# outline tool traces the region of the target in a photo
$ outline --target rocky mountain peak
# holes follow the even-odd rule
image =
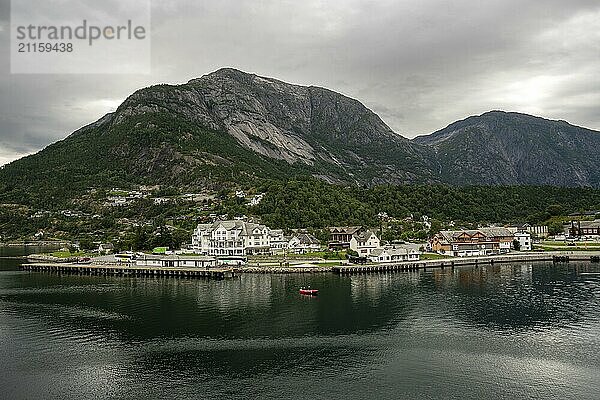
[[[5,175],[42,182],[51,182],[65,176],[91,182],[114,175],[124,180],[155,184],[158,178],[185,183],[244,179],[255,176],[284,177],[307,174],[335,183],[370,185],[383,184],[427,183],[586,186],[600,186],[600,133],[571,125],[563,121],[552,121],[524,114],[496,110],[455,122],[432,134],[409,140],[395,133],[374,113],[357,100],[321,87],[296,85],[230,68],[224,68],[179,85],[157,85],[138,90],[126,99],[115,112],[75,132],[66,140],[54,144],[37,154],[9,165],[4,170]]]

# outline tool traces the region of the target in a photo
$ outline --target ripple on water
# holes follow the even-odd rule
[[[245,276],[229,281],[187,281],[179,280],[49,276],[38,274],[0,276],[0,366],[5,373],[0,376],[0,387],[12,388],[3,393],[10,398],[151,398],[156,396],[174,398],[304,398],[511,399],[574,398],[599,399],[600,284],[591,265],[561,267],[545,264],[455,269],[451,270],[345,277],[321,274],[306,276]],[[322,295],[315,299],[300,298],[296,287],[308,284],[321,289]]]

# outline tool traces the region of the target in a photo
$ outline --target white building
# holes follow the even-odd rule
[[[263,193],[253,196],[249,203],[247,203],[247,205],[252,206],[258,206],[266,194]]]
[[[192,256],[162,255],[144,255],[138,257],[135,261],[137,267],[183,267],[204,268],[204,269],[217,266],[217,261],[214,257],[200,256]]]
[[[235,220],[217,221],[211,224],[199,224],[193,234],[192,239],[192,249],[201,254],[211,256],[244,256],[254,254],[268,254],[271,250],[271,229],[264,225]]]
[[[516,232],[514,235],[514,239],[518,241],[520,245],[519,248],[520,251],[531,251],[532,247],[531,234],[527,232]]]
[[[364,231],[353,235],[350,241],[350,249],[358,253],[358,257],[369,257],[372,251],[376,249],[380,248],[380,240],[373,232],[369,231]]]
[[[298,254],[302,254],[319,251],[321,246],[320,245],[320,241],[312,235],[305,233],[297,233],[288,241],[288,246],[290,253]]]
[[[386,246],[385,248],[376,249],[372,251],[369,257],[370,261],[382,263],[395,262],[418,261],[420,258],[420,253],[416,250],[403,247],[390,246]]]
[[[521,225],[511,226],[507,228],[513,233],[520,232],[528,232],[531,236],[539,238],[544,238],[548,237],[548,226],[542,225],[531,225],[526,223]]]
[[[279,229],[270,230],[269,237],[270,235],[270,246],[271,254],[283,254],[287,251],[289,243],[288,239],[284,235],[283,230]]]

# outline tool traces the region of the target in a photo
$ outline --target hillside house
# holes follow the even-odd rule
[[[112,254],[114,251],[114,245],[111,243],[103,243],[99,245],[98,249],[98,253],[104,255],[108,254]]]

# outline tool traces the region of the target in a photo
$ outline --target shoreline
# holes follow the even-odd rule
[[[231,278],[238,274],[304,274],[327,273],[343,275],[390,272],[402,272],[432,269],[440,269],[471,266],[502,264],[520,262],[600,262],[600,251],[590,252],[574,251],[570,252],[549,252],[514,254],[459,258],[459,257],[407,262],[358,265],[351,264],[332,266],[307,265],[295,267],[291,266],[285,267],[280,266],[268,267],[245,266],[241,267],[218,267],[205,269],[197,268],[163,267],[140,267],[123,263],[118,264],[102,262],[85,263],[43,261],[36,257],[26,258],[31,262],[21,264],[19,269],[35,271],[49,271],[97,275],[156,276],[199,277],[210,277],[214,275]]]
[[[572,261],[576,262],[580,261],[587,262],[600,262],[600,251],[582,252],[584,251],[572,251],[570,252],[547,252],[497,255],[474,257],[462,257],[446,258],[434,260],[423,260],[411,262],[376,264],[341,266],[332,268],[332,271],[337,274],[377,273],[380,272],[426,270],[429,268],[436,268],[443,269],[447,267],[452,268],[466,266],[491,265],[496,264],[519,262],[568,262]]]

